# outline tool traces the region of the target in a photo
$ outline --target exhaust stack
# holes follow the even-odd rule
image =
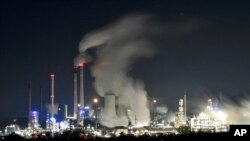
[[[80,108],[83,109],[84,107],[84,75],[83,71],[84,73],[83,64],[82,64],[78,67],[80,67]]]
[[[74,117],[76,118],[77,116],[77,107],[78,109],[77,105],[78,107],[77,100],[77,73],[74,73],[74,103],[73,116]]]
[[[53,119],[54,115],[54,79],[55,75],[53,74],[49,75],[51,76],[51,110],[52,108],[51,116]]]

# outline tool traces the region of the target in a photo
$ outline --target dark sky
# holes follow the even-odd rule
[[[43,105],[49,103],[50,87],[50,79],[49,75],[52,71],[56,74],[55,91],[56,97],[56,101],[61,107],[65,104],[72,106],[73,96],[73,59],[78,53],[78,45],[83,36],[87,33],[100,28],[116,20],[124,15],[140,12],[156,15],[160,19],[166,22],[179,24],[183,21],[190,20],[200,21],[204,25],[184,36],[177,38],[170,38],[163,43],[155,56],[137,61],[134,65],[130,73],[134,78],[144,81],[150,98],[158,98],[162,104],[164,104],[174,111],[177,107],[178,100],[183,94],[186,89],[188,92],[188,100],[192,103],[201,99],[205,102],[207,97],[216,97],[221,90],[224,96],[236,98],[244,95],[248,95],[250,91],[250,48],[250,11],[249,7],[250,3],[246,1],[216,1],[202,1],[158,0],[146,1],[142,0],[134,1],[119,1],[115,0],[105,1],[82,0],[76,1],[65,0],[55,1],[35,1],[31,0],[15,1],[4,1],[0,3],[0,109],[0,118],[26,116],[28,105],[28,81],[32,80],[33,109],[39,110],[41,103],[41,94]],[[93,79],[88,68],[85,73],[87,75],[85,79],[86,87],[86,103],[90,103],[90,99],[97,95],[92,85]]]

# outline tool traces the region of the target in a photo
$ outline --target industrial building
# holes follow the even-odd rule
[[[195,115],[192,119],[191,117],[191,131],[197,132],[198,131],[215,132],[224,132],[228,131],[227,115],[223,112],[219,110],[214,108],[213,105],[212,100],[210,99],[208,100],[208,104],[206,107],[197,117]]]
[[[187,111],[186,105],[187,107],[186,102],[186,93],[184,96],[184,100],[182,99],[179,100],[179,104],[178,111],[176,114],[175,123],[175,127],[178,128],[182,126],[186,126],[187,124],[187,114],[186,109]]]
[[[155,118],[157,117],[156,106],[157,108],[157,101],[153,100],[153,107],[151,112],[152,114],[150,121],[148,125],[142,126],[138,126],[138,116],[134,112],[132,108],[127,105],[121,104],[123,100],[128,100],[122,96],[118,96],[112,93],[105,93],[103,96],[103,107],[99,106],[97,97],[93,101],[93,107],[89,107],[85,105],[84,100],[84,68],[87,62],[86,60],[82,61],[82,62],[75,64],[75,70],[73,84],[74,82],[73,99],[73,105],[72,114],[69,114],[68,107],[69,106],[65,105],[64,112],[64,119],[60,121],[56,121],[56,117],[58,110],[58,106],[55,102],[55,87],[54,89],[55,81],[55,74],[50,74],[51,80],[51,96],[50,94],[51,103],[48,108],[46,124],[46,128],[42,129],[39,124],[39,113],[36,111],[31,112],[31,89],[29,86],[29,124],[28,128],[22,131],[15,126],[7,126],[5,132],[6,134],[10,134],[12,132],[17,132],[28,137],[35,132],[35,133],[42,132],[52,132],[50,133],[62,132],[66,130],[74,130],[79,129],[92,132],[96,135],[100,135],[100,127],[102,127],[102,130],[111,130],[122,131],[128,133],[133,130],[134,131],[129,133],[133,133],[138,134],[139,129],[145,128],[142,133],[146,132],[151,134],[162,133],[177,133],[177,129],[183,127],[190,127],[192,132],[203,131],[208,131],[217,132],[228,131],[227,119],[227,115],[221,111],[214,109],[211,98],[208,101],[208,106],[197,116],[195,116],[189,121],[187,117],[187,105],[186,94],[185,92],[184,97],[179,100],[178,107],[178,111],[176,112],[175,121],[173,124],[165,122],[165,119],[161,119],[159,123],[159,119]],[[117,122],[123,126],[119,127],[115,126],[104,125],[111,122],[103,123],[104,120],[113,121]],[[85,123],[87,120],[91,120],[91,124]],[[78,84],[78,78],[81,82]],[[79,94],[78,91],[78,87],[79,85]]]

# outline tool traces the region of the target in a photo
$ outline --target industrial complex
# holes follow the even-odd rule
[[[145,134],[180,134],[190,132],[225,132],[229,131],[229,123],[227,120],[227,114],[220,110],[213,104],[212,99],[208,99],[208,103],[204,105],[205,109],[198,114],[192,117],[187,115],[187,105],[188,105],[186,92],[184,93],[184,97],[179,99],[179,103],[176,103],[176,107],[178,107],[178,111],[176,113],[174,122],[166,122],[157,117],[156,106],[157,108],[157,100],[153,99],[149,104],[153,105],[150,111],[150,121],[146,124],[140,124],[137,118],[138,117],[132,109],[121,104],[122,100],[121,96],[110,93],[103,94],[103,106],[99,103],[101,99],[94,98],[92,102],[93,104],[91,107],[86,105],[84,99],[84,68],[87,62],[85,61],[75,65],[74,81],[73,102],[73,109],[69,109],[66,104],[64,108],[64,119],[60,120],[57,120],[58,106],[55,102],[55,92],[54,87],[56,74],[50,74],[51,82],[51,93],[50,97],[51,101],[47,110],[46,127],[42,128],[39,122],[39,111],[31,111],[31,93],[29,90],[29,119],[27,128],[21,129],[18,125],[14,124],[8,125],[3,132],[0,133],[3,135],[9,135],[14,133],[22,136],[28,138],[34,137],[34,135],[49,133],[51,136],[68,131],[80,130],[87,134],[91,134],[95,136],[109,137],[114,136],[118,136],[121,134],[132,134],[137,136]],[[119,126],[113,123],[107,124],[105,120],[124,123]],[[77,91],[79,86],[79,92]],[[72,114],[68,113],[72,112]]]

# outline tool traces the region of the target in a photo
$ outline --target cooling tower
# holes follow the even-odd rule
[[[116,115],[116,110],[115,99],[115,95],[111,93],[108,93],[104,95],[104,114],[107,116],[111,117],[115,117]]]

